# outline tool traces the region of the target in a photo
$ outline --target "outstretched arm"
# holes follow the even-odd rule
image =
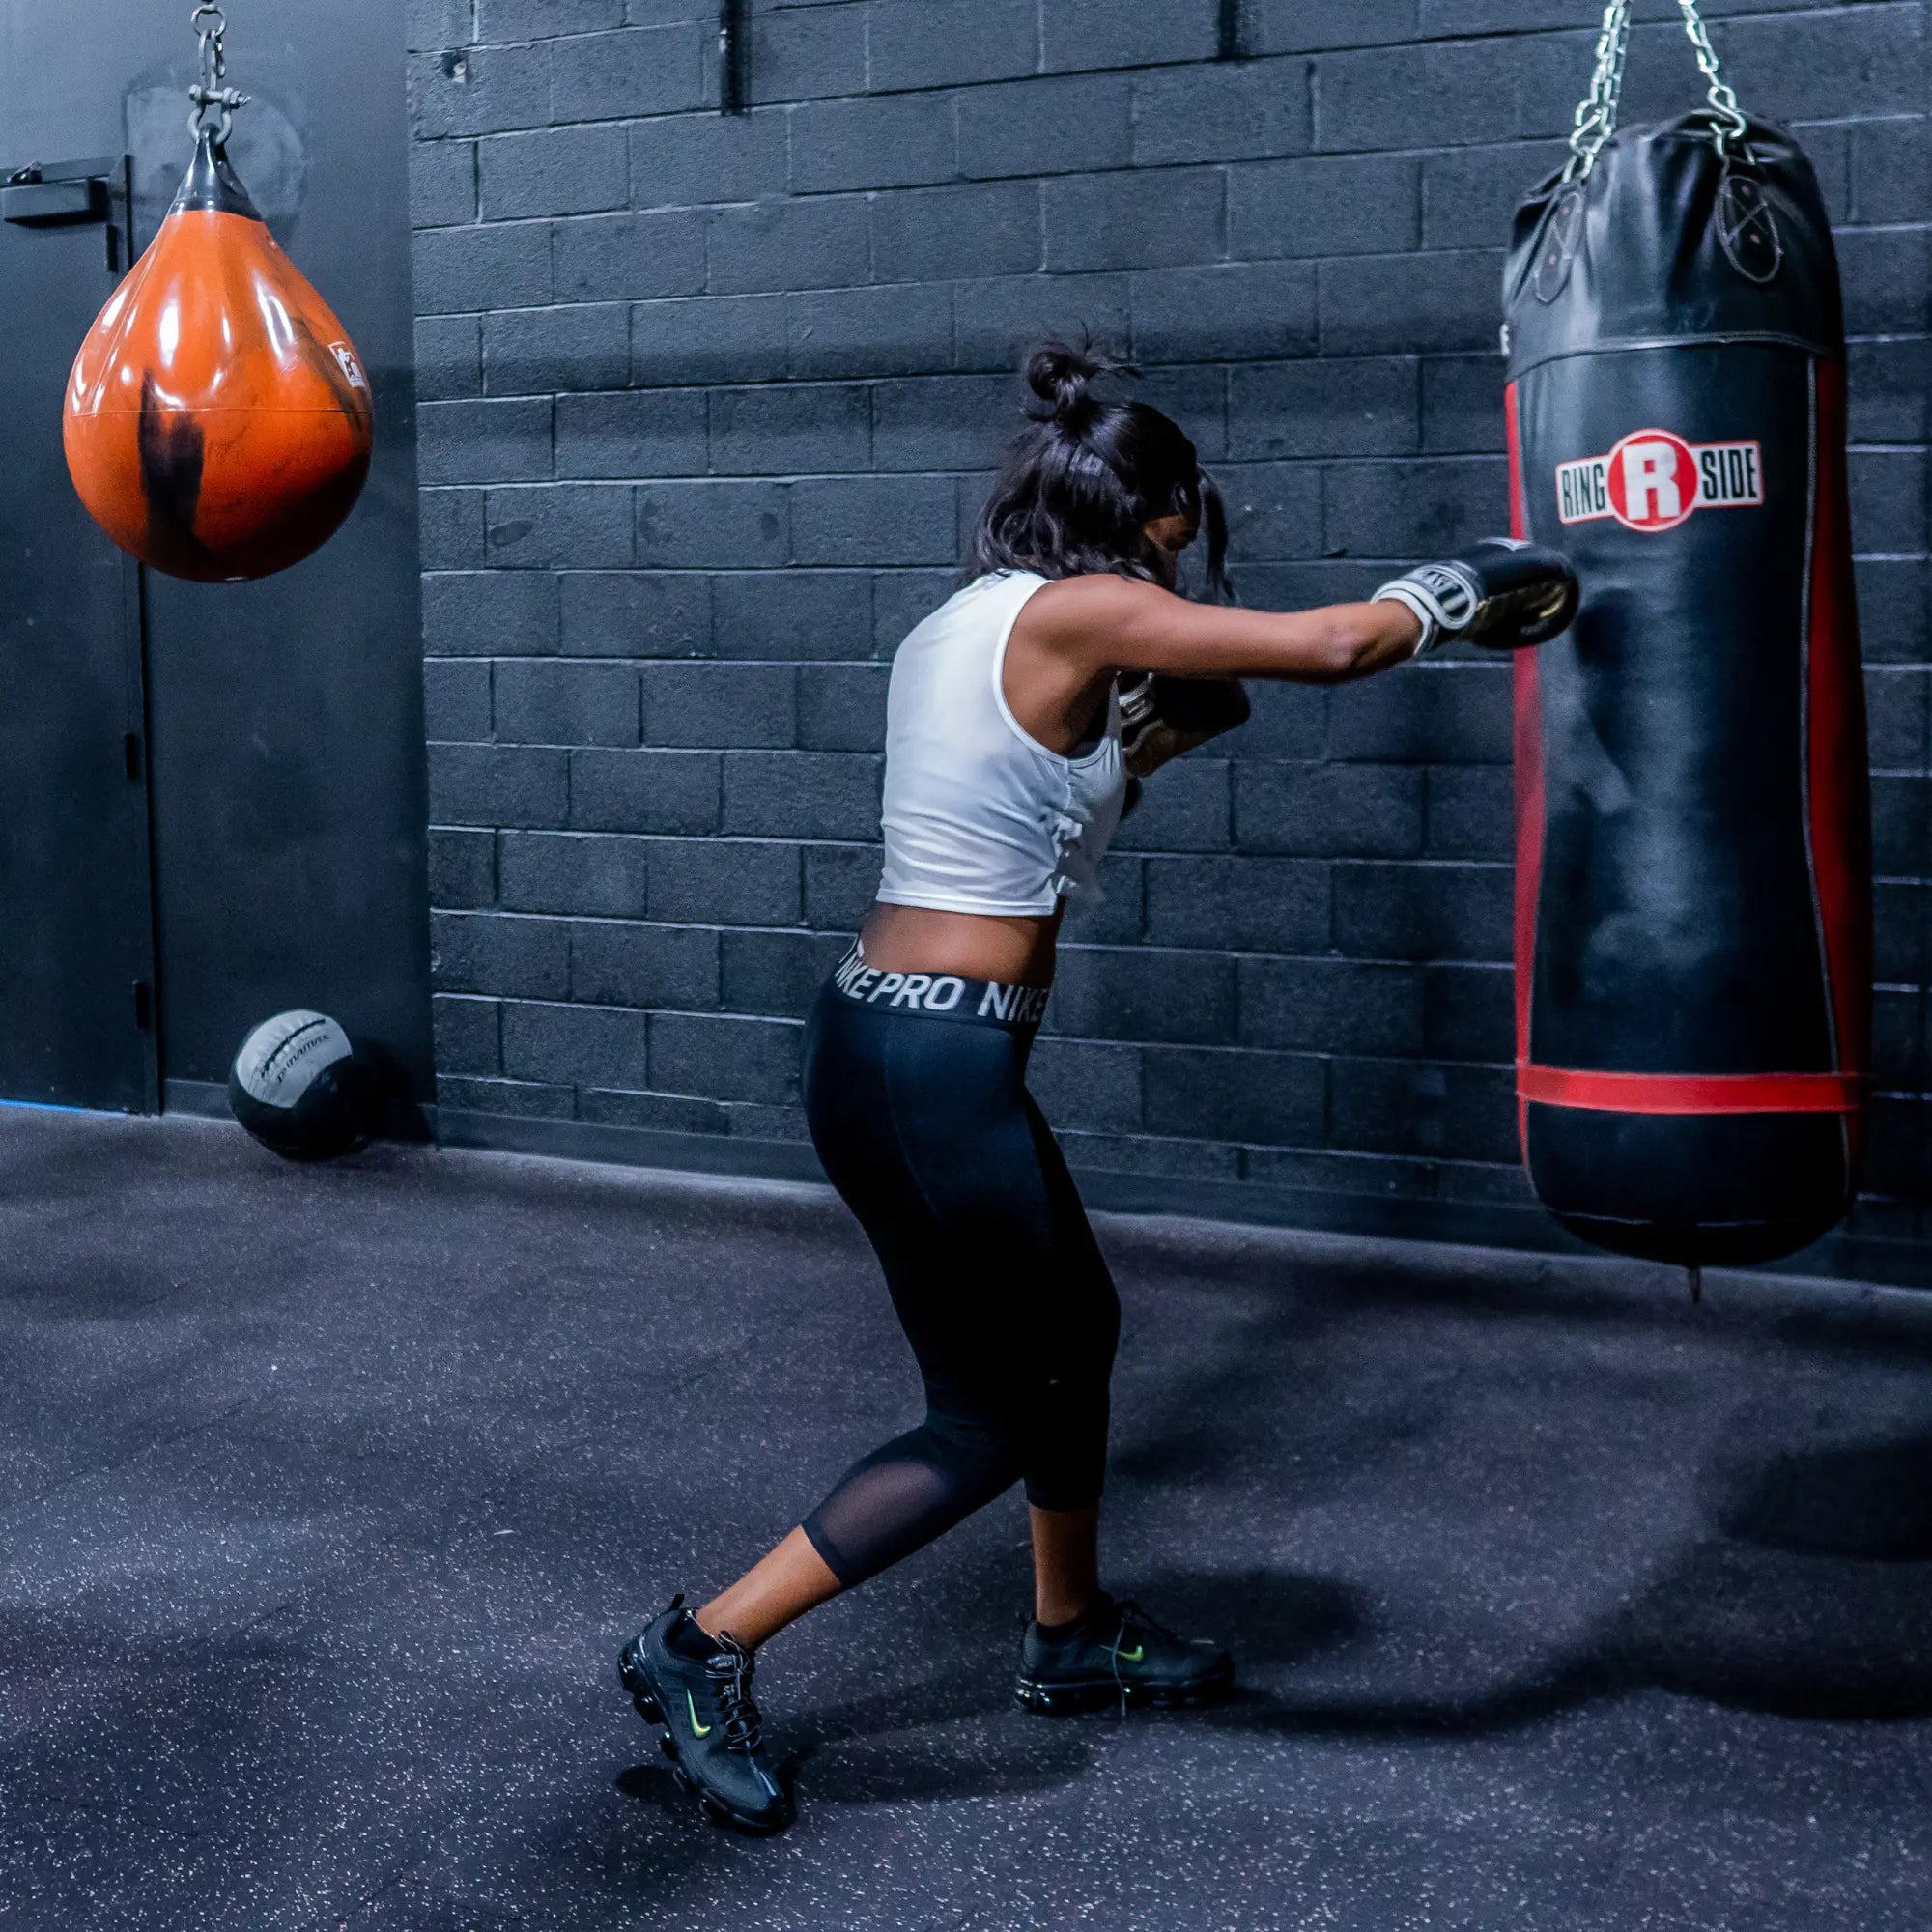
[[[1562,554],[1514,538],[1483,539],[1443,562],[1421,565],[1385,584],[1373,602],[1333,606],[1298,613],[1268,613],[1192,604],[1153,584],[1109,576],[1083,576],[1044,586],[1022,615],[1047,649],[1090,676],[1132,669],[1195,677],[1254,677],[1334,684],[1368,675],[1455,639],[1503,649],[1533,647],[1563,632],[1577,611],[1580,586]]]
[[[1042,587],[1026,608],[1027,628],[1047,650],[1076,662],[1093,674],[1116,670],[1148,670],[1191,677],[1264,678],[1334,685],[1370,675],[1411,658],[1424,634],[1421,621],[1406,605],[1393,601],[1338,605],[1302,612],[1271,612],[1194,603],[1151,583],[1107,574],[1064,579]]]

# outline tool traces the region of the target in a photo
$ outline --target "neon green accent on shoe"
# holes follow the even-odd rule
[[[1135,1662],[1143,1660],[1145,1653],[1145,1648],[1142,1644],[1131,1651],[1116,1650],[1117,1657],[1122,1661],[1127,1662]]]
[[[688,1690],[687,1694],[687,1703],[694,1736],[700,1739],[708,1735],[713,1727],[698,1722],[692,1694]]]

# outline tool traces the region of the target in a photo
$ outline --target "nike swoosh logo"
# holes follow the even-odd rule
[[[687,1704],[694,1736],[700,1739],[708,1735],[713,1727],[698,1722],[692,1694],[688,1690],[687,1694]]]
[[[1131,1651],[1117,1650],[1116,1654],[1122,1662],[1130,1662],[1142,1661],[1145,1653],[1144,1646],[1138,1646]]]

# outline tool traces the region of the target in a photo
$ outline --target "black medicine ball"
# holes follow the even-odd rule
[[[229,1104],[239,1123],[256,1140],[282,1156],[293,1159],[325,1159],[352,1151],[369,1140],[374,1127],[374,1084],[342,1027],[327,1015],[296,1009],[267,1020],[249,1034],[237,1057],[229,1078]]]

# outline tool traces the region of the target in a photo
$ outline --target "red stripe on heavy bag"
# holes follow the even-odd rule
[[[261,578],[301,560],[330,537],[354,506],[370,469],[374,410],[360,361],[340,322],[273,239],[213,137],[205,133],[162,227],[96,320],[73,363],[67,394],[63,440],[71,474],[87,511],[120,547],[145,563],[180,578],[215,582]]]
[[[1569,553],[1584,590],[1572,631],[1516,663],[1518,1092],[1524,1158],[1537,1196],[1571,1230],[1608,1249],[1688,1265],[1771,1260],[1811,1242],[1840,1219],[1855,1192],[1869,1065],[1870,895],[1868,781],[1846,488],[1843,335],[1834,249],[1808,161],[1787,134],[1752,122],[1748,160],[1721,154],[1703,114],[1617,135],[1582,184],[1547,183],[1520,211],[1506,284],[1512,344],[1508,417],[1517,532]]]

